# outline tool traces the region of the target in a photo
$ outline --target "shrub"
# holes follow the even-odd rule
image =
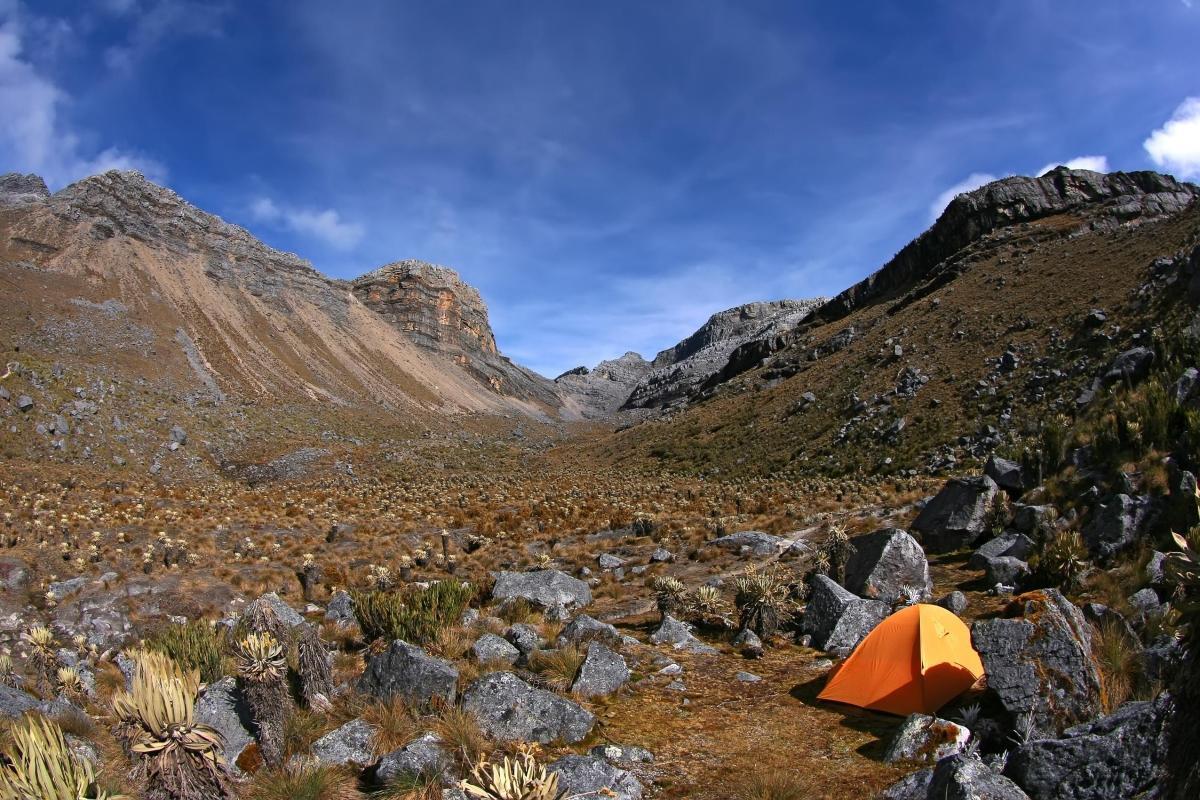
[[[467,796],[473,800],[561,800],[567,793],[559,788],[557,774],[547,772],[546,767],[538,763],[530,751],[523,751],[514,758],[505,757],[500,763],[493,764],[483,760],[475,765],[469,778],[463,781],[460,786]]]
[[[398,639],[417,645],[424,645],[434,641],[443,628],[457,623],[475,593],[471,586],[456,580],[444,580],[424,588],[410,587],[400,592],[370,591],[351,591],[355,614],[368,641],[383,639],[390,642]]]
[[[145,641],[146,649],[162,653],[187,670],[194,669],[199,671],[201,681],[207,684],[219,680],[225,673],[223,665],[223,654],[226,648],[226,637],[223,631],[205,620],[193,620],[181,625],[169,625],[150,634]]]
[[[735,605],[739,613],[739,628],[751,629],[760,637],[770,636],[791,619],[792,609],[790,583],[778,569],[769,569],[741,576],[735,580]]]

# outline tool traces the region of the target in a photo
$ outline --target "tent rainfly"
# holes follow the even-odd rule
[[[972,647],[969,628],[951,612],[936,605],[917,604],[895,613],[878,625],[831,676],[818,698],[901,715],[922,712],[930,715],[974,684],[985,673],[979,655]]]

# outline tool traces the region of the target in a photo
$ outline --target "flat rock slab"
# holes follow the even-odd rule
[[[746,552],[758,556],[768,556],[778,554],[786,544],[786,540],[780,537],[757,531],[745,531],[724,536],[709,542],[709,546],[715,546],[735,553]]]
[[[531,572],[498,572],[492,595],[494,599],[501,600],[520,598],[543,609],[556,608],[572,609],[588,606],[592,600],[591,590],[587,583],[557,570],[540,570]]]

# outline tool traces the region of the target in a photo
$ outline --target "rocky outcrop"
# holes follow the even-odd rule
[[[463,694],[462,707],[476,716],[484,733],[493,738],[504,741],[534,741],[546,744],[559,740],[569,743],[579,742],[589,734],[596,720],[595,716],[577,704],[550,692],[532,687],[513,673],[497,672],[486,675],[473,683]]]
[[[804,613],[801,626],[802,633],[811,636],[813,646],[839,656],[849,655],[861,640],[887,616],[890,607],[881,601],[859,598],[824,575],[817,575],[812,580],[811,591]]]
[[[855,594],[893,604],[899,600],[918,601],[928,600],[932,593],[932,583],[927,560],[921,547],[911,535],[899,528],[885,528],[853,540],[854,550],[846,566],[846,588]]]
[[[1005,774],[1019,784],[1033,800],[1101,800],[1139,796],[1154,786],[1166,754],[1165,724],[1169,702],[1165,696],[1155,701],[1128,702],[1107,717],[1066,730],[1062,738],[1035,740],[1020,747],[1009,757]]]
[[[805,300],[785,300],[751,303],[716,313],[693,334],[674,346],[660,352],[651,364],[651,368],[629,395],[625,404],[626,408],[643,408],[662,407],[687,398],[725,367],[732,352],[748,342],[773,337],[793,328],[825,302],[825,297]]]
[[[42,177],[33,174],[8,173],[0,176],[0,207],[20,206],[43,201],[51,195]]]
[[[446,267],[410,259],[385,265],[351,282],[352,292],[363,304],[420,347],[447,357],[497,394],[514,396],[552,406],[560,404],[553,384],[541,376],[515,364],[500,354],[489,322],[487,308],[477,289],[464,282],[456,271]]]
[[[998,699],[1014,727],[1029,724],[1032,731],[1044,735],[1056,736],[1069,727],[1095,719],[1101,712],[1100,674],[1092,655],[1091,628],[1080,611],[1056,589],[1044,589],[1016,597],[1008,610],[1017,617],[976,621],[972,627],[972,644],[979,654],[988,678],[988,688]]]
[[[973,478],[953,479],[947,482],[942,489],[922,510],[910,527],[918,534],[925,551],[933,553],[945,553],[973,545],[985,536],[989,515],[994,505],[999,488],[990,477],[981,476]]]

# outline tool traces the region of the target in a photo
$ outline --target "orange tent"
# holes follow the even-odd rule
[[[943,705],[970,687],[985,673],[978,653],[972,648],[969,629],[953,613],[936,605],[920,604],[905,608],[884,620],[863,640],[845,662],[832,674],[818,698],[901,715],[919,712],[933,714]]]

